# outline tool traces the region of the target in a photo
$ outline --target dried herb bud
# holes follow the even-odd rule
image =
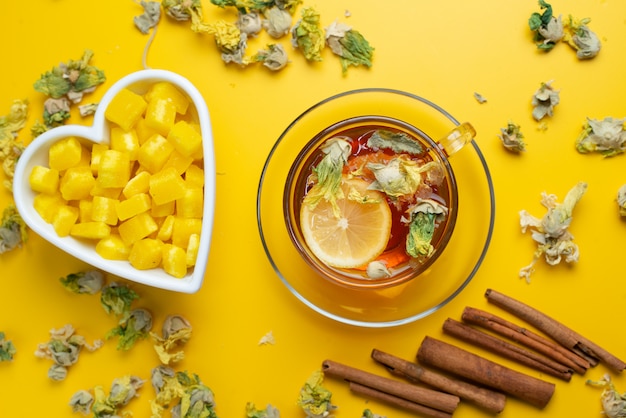
[[[581,153],[599,152],[606,157],[614,156],[626,152],[626,131],[624,125],[626,119],[618,119],[611,117],[607,117],[601,120],[587,118],[587,123],[583,126],[583,130],[576,141],[576,149]]]
[[[335,55],[340,57],[342,68],[342,73],[346,73],[350,65],[371,67],[374,49],[359,31],[354,30],[348,25],[342,23],[334,22],[326,29],[326,43]]]
[[[266,50],[262,50],[257,53],[254,58],[255,61],[262,62],[264,66],[268,68],[273,71],[278,71],[285,67],[289,62],[287,54],[284,48],[281,44],[269,44]]]
[[[626,184],[622,186],[621,186],[617,194],[617,201],[619,209],[620,216],[626,217]]]
[[[14,345],[11,340],[5,340],[5,333],[0,331],[0,362],[13,360],[14,355],[16,354],[16,349]]]
[[[532,115],[534,119],[538,121],[542,119],[546,116],[553,116],[554,107],[560,102],[559,90],[555,90],[551,85],[553,81],[547,81],[549,82],[542,83],[540,88],[535,92],[532,98],[532,104],[533,108]]]
[[[267,9],[264,13],[264,18],[262,22],[262,25],[266,32],[273,38],[277,39],[289,34],[292,24],[292,15],[287,11],[276,6]]]
[[[94,396],[88,391],[84,390],[80,390],[71,397],[69,404],[72,408],[73,412],[77,413],[81,413],[84,415],[88,415],[90,411],[94,401]]]
[[[68,290],[78,294],[96,294],[101,290],[104,283],[104,277],[103,273],[97,270],[92,270],[90,271],[70,274],[66,277],[60,279],[63,286]]]
[[[573,48],[577,51],[577,58],[581,60],[594,58],[599,52],[601,48],[601,43],[597,35],[586,26],[591,21],[588,18],[577,20],[570,15],[567,23],[565,27],[566,30],[564,40]]]
[[[116,336],[119,337],[117,349],[126,351],[132,348],[138,340],[142,339],[147,337],[152,327],[152,315],[145,309],[136,309],[131,311],[125,319],[121,321],[119,325],[111,330],[106,334],[106,338],[109,339]]]
[[[318,418],[329,416],[332,411],[337,408],[331,403],[332,393],[328,389],[323,386],[324,373],[320,370],[315,370],[309,377],[301,389],[298,398],[297,403],[305,413],[307,417],[320,417]]]
[[[294,26],[291,31],[292,35],[291,41],[293,46],[301,51],[308,61],[322,61],[321,51],[323,50],[325,43],[325,39],[324,32],[320,25],[320,14],[311,7],[304,7],[301,12],[301,18]]]
[[[10,251],[21,246],[28,238],[28,234],[26,225],[14,205],[9,205],[4,209],[2,217],[0,221],[0,254]]]
[[[476,92],[474,92],[474,97],[478,103],[482,104],[487,102],[487,99],[482,95]]]
[[[256,408],[255,404],[249,401],[246,405],[246,418],[280,418],[280,413],[278,409],[269,404],[265,407],[267,408],[261,410]]]
[[[113,383],[112,383],[108,399],[109,404],[117,408],[127,405],[132,399],[138,396],[138,390],[142,387],[144,382],[141,378],[134,376],[125,376],[125,377],[114,379]]]
[[[259,34],[263,28],[262,25],[262,20],[260,16],[257,12],[251,12],[249,13],[239,13],[236,25],[242,33],[244,33],[250,36],[255,36]]]
[[[169,367],[160,366],[152,370],[152,385],[156,392],[156,397],[152,404],[153,413],[157,412],[160,413],[170,406],[172,417],[194,416],[212,418],[217,418],[213,393],[210,389],[203,384],[197,375],[190,375],[185,372],[175,372]]]
[[[146,34],[149,32],[150,28],[154,27],[159,23],[161,14],[161,6],[160,2],[156,1],[147,1],[141,0],[140,3],[144,10],[143,14],[138,16],[134,17],[133,22],[140,32]]]
[[[499,137],[504,147],[508,150],[514,152],[522,152],[526,150],[525,144],[523,140],[524,137],[520,130],[520,126],[515,124],[509,121],[506,128],[501,128],[501,134],[497,136]]]
[[[117,316],[126,317],[130,311],[130,307],[133,301],[139,298],[138,294],[133,290],[127,286],[112,282],[101,289],[101,304],[107,313],[112,313]]]
[[[546,213],[542,218],[537,218],[531,215],[525,210],[520,211],[520,223],[523,234],[530,228],[532,238],[537,244],[537,249],[534,254],[532,262],[527,266],[521,269],[519,275],[529,281],[536,262],[543,256],[549,265],[557,265],[564,259],[566,263],[577,262],[579,257],[579,248],[573,241],[573,237],[568,229],[572,221],[572,215],[574,207],[586,192],[587,184],[579,181],[568,193],[562,203],[557,203],[557,196],[542,193],[541,204],[548,209]]]
[[[382,261],[373,261],[368,264],[366,271],[367,277],[371,279],[375,279],[386,278],[391,277],[391,273],[386,266],[386,262]]]
[[[154,348],[163,364],[168,364],[180,361],[184,358],[184,352],[181,350],[176,350],[181,346],[186,344],[191,337],[192,329],[191,325],[184,317],[177,315],[170,315],[165,320],[162,329],[162,336],[151,333],[154,343]]]
[[[562,21],[560,16],[557,18],[553,16],[552,6],[543,0],[539,0],[539,5],[543,12],[541,13],[533,12],[528,22],[530,28],[535,34],[534,39],[538,48],[547,51],[551,50],[563,37],[564,33]]]
[[[606,373],[600,381],[587,380],[586,383],[590,385],[604,388],[601,397],[601,401],[605,415],[610,418],[618,418],[626,416],[626,394],[620,394],[613,384],[609,375]]]

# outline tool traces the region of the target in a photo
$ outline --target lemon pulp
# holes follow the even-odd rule
[[[385,249],[390,235],[392,220],[392,216],[384,194],[378,191],[367,189],[370,183],[358,178],[347,178],[343,177],[341,186],[344,197],[336,201],[340,211],[340,217],[335,216],[331,203],[323,200],[313,207],[307,204],[302,205],[300,214],[301,228],[306,244],[314,255],[321,261],[330,266],[340,268],[355,268],[363,266],[377,258]],[[359,196],[353,200],[348,196]]]

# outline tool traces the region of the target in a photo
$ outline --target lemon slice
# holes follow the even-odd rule
[[[341,268],[353,268],[360,267],[375,259],[385,250],[390,234],[392,219],[391,213],[383,193],[367,189],[370,183],[364,180],[356,178],[343,178],[341,187],[345,197],[336,201],[341,213],[340,217],[334,216],[332,204],[322,199],[316,206],[303,205],[300,212],[302,232],[306,243],[315,256],[329,266]],[[349,199],[348,196],[357,196],[361,199]]]

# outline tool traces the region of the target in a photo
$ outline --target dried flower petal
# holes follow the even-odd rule
[[[103,273],[97,270],[90,270],[90,271],[74,273],[70,274],[66,277],[60,279],[61,283],[68,290],[80,294],[96,294],[101,290],[104,282],[104,277]]]
[[[610,418],[621,418],[626,417],[626,394],[621,394],[618,392],[613,384],[609,375],[606,373],[600,381],[587,380],[586,383],[590,385],[604,388],[601,397],[601,401],[605,415]]]
[[[4,209],[2,217],[0,221],[0,254],[14,249],[21,246],[21,244],[27,241],[28,237],[27,227],[14,205],[9,205]]]
[[[108,339],[117,336],[119,337],[117,349],[126,351],[132,348],[135,344],[139,340],[147,337],[152,327],[152,315],[145,309],[135,309],[130,312],[126,318],[121,321],[117,327],[107,332],[106,337]]]
[[[568,21],[565,26],[565,33],[564,40],[573,48],[577,51],[577,56],[580,60],[593,58],[598,54],[601,48],[601,43],[597,35],[586,26],[590,22],[589,18],[579,20],[575,19],[570,15]]]
[[[184,358],[184,353],[180,347],[188,342],[191,337],[192,331],[191,325],[187,319],[179,315],[169,315],[165,320],[162,329],[162,337],[155,333],[151,333],[154,344],[154,348],[158,355],[161,362],[166,365],[180,361]]]
[[[280,38],[286,35],[290,32],[292,23],[292,15],[287,11],[276,6],[267,9],[264,13],[264,19],[262,23],[264,29],[272,38]]]
[[[270,331],[266,334],[259,340],[258,345],[271,345],[275,344],[275,339],[272,331]]]
[[[543,0],[539,0],[539,5],[543,13],[533,12],[528,22],[530,29],[536,34],[534,39],[538,48],[547,51],[551,50],[563,37],[563,26],[560,15],[558,18],[553,16],[552,6]]]
[[[278,71],[285,67],[289,62],[287,54],[284,48],[281,44],[271,44],[267,46],[268,49],[259,51],[255,56],[254,59],[256,61],[262,62],[264,66],[268,68],[273,71]]]
[[[482,104],[487,102],[487,100],[484,96],[477,92],[474,92],[474,97],[477,101],[478,103]]]
[[[174,372],[171,368],[163,366],[159,366],[152,370],[152,385],[157,393],[156,397],[151,403],[151,407],[153,416],[161,416],[165,408],[171,407],[171,413],[173,417],[189,417],[218,418],[215,409],[215,404],[213,392],[201,382],[200,378],[196,374],[191,375],[186,372]]]
[[[504,147],[508,150],[514,152],[521,152],[526,151],[525,144],[523,140],[524,137],[520,130],[520,126],[515,124],[509,121],[506,128],[501,128],[501,134],[497,136],[499,137]]]
[[[102,288],[101,293],[101,304],[106,312],[115,314],[117,316],[126,317],[130,311],[131,304],[134,300],[139,298],[138,294],[133,290],[130,287],[113,282]]]
[[[563,259],[568,263],[577,262],[579,257],[578,247],[573,241],[573,237],[568,229],[572,220],[572,213],[575,206],[587,190],[587,183],[579,182],[569,191],[561,204],[556,202],[556,196],[543,193],[541,202],[548,210],[542,219],[533,216],[524,210],[520,211],[520,225],[523,233],[530,229],[532,238],[538,245],[531,263],[527,266],[521,269],[519,275],[529,281],[535,264],[543,255],[547,263],[551,265],[559,264]]]
[[[617,195],[617,201],[619,209],[619,212],[621,216],[626,217],[626,184],[625,184],[619,188]]]
[[[156,26],[159,23],[161,14],[161,3],[157,1],[147,1],[141,0],[140,3],[144,10],[143,14],[134,17],[133,21],[135,25],[141,33],[147,34],[151,28]]]
[[[315,370],[307,380],[301,389],[298,398],[297,403],[303,410],[308,418],[320,418],[324,417],[328,418],[332,417],[331,413],[336,407],[331,403],[332,393],[323,386],[324,375],[321,370]]]
[[[280,414],[278,409],[274,407],[270,404],[267,405],[265,409],[261,410],[257,409],[254,403],[248,402],[246,405],[246,418],[280,418]]]
[[[623,153],[626,149],[626,131],[624,125],[626,118],[622,119],[618,119],[611,117],[605,117],[602,121],[588,118],[583,130],[576,141],[576,149],[581,153],[597,152],[602,154],[606,157],[614,156]]]
[[[81,413],[88,416],[94,401],[94,396],[88,391],[84,390],[80,390],[71,397],[69,404],[71,406],[74,413]]]
[[[560,99],[559,94],[559,90],[555,90],[551,85],[553,81],[547,81],[549,82],[542,83],[540,88],[535,92],[532,98],[532,104],[533,108],[532,115],[534,119],[538,121],[542,119],[546,116],[553,116],[554,107],[559,103]]]
[[[391,277],[391,273],[387,267],[384,261],[375,260],[371,262],[367,265],[366,273],[368,278],[372,279],[376,279],[385,278]]]
[[[320,14],[311,7],[304,7],[301,12],[301,19],[296,23],[292,29],[292,45],[296,48],[300,50],[308,61],[322,61],[321,51],[323,50],[325,43],[325,39],[324,32],[320,25]]]
[[[331,48],[332,52],[340,57],[342,68],[342,72],[345,73],[350,65],[356,66],[363,65],[371,68],[374,49],[359,31],[354,30],[348,25],[342,23],[334,22],[326,29],[326,44]]]
[[[259,34],[263,28],[262,25],[262,20],[258,12],[250,12],[248,13],[239,13],[236,25],[240,30],[241,32],[245,33],[249,36],[255,36]]]

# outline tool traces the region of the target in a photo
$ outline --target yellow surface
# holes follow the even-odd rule
[[[602,39],[603,49],[595,60],[580,63],[570,47],[562,43],[547,55],[536,51],[526,21],[538,7],[534,0],[507,2],[478,0],[404,1],[304,1],[320,10],[325,26],[337,19],[351,23],[377,48],[372,69],[352,69],[343,77],[338,60],[326,49],[322,63],[309,64],[284,41],[292,62],[277,75],[257,66],[244,69],[222,63],[211,37],[192,34],[188,26],[163,19],[147,60],[150,67],[176,71],[188,78],[202,91],[211,113],[215,139],[217,181],[215,226],[205,284],[196,295],[175,294],[133,284],[141,299],[133,306],[151,309],[158,328],[167,314],[180,313],[191,321],[195,333],[185,348],[186,359],[176,368],[197,373],[215,393],[219,417],[243,417],[246,402],[275,405],[286,418],[304,416],[295,404],[301,384],[326,358],[386,375],[369,357],[372,347],[412,360],[424,335],[455,341],[441,333],[441,325],[448,316],[458,320],[465,305],[501,312],[486,303],[482,293],[489,287],[520,298],[559,319],[619,357],[626,358],[626,340],[623,336],[623,305],[626,300],[622,271],[626,224],[619,218],[615,201],[617,189],[626,182],[624,155],[610,159],[577,153],[572,145],[586,118],[624,117],[626,21],[626,3],[616,0],[554,1],[555,13],[592,18],[590,26]],[[264,254],[256,225],[256,193],[263,162],[278,136],[297,115],[314,103],[340,91],[371,86],[395,88],[418,94],[442,106],[458,119],[471,121],[492,173],[497,203],[495,231],[489,253],[474,280],[458,297],[441,310],[415,323],[388,329],[357,328],[328,320],[302,305],[276,277]],[[116,352],[114,340],[95,353],[84,352],[64,382],[51,382],[46,376],[50,362],[33,357],[37,344],[48,340],[48,330],[70,323],[90,341],[102,337],[114,324],[95,297],[72,295],[59,285],[58,278],[87,267],[33,235],[25,247],[0,256],[1,279],[0,327],[19,349],[13,363],[0,363],[0,417],[74,416],[67,404],[74,391],[101,385],[108,388],[113,379],[130,373],[147,379],[158,360],[148,340],[141,342],[129,352]],[[134,1],[34,0],[26,3],[9,1],[0,15],[0,27],[3,33],[0,114],[7,114],[13,99],[27,98],[31,105],[28,127],[41,117],[43,97],[31,87],[41,74],[64,60],[79,59],[86,47],[96,52],[92,63],[106,72],[107,83],[84,101],[96,101],[115,80],[141,68],[142,53],[148,37],[135,30],[131,19],[142,11]],[[554,193],[561,199],[577,181],[587,181],[590,187],[575,211],[571,228],[581,252],[579,264],[551,267],[540,261],[529,285],[517,277],[518,270],[531,260],[534,247],[529,235],[520,233],[518,213],[523,208],[541,217],[540,192]],[[501,417],[599,417],[601,390],[584,385],[587,378],[598,379],[609,370],[602,364],[566,384],[515,365],[520,370],[556,383],[555,395],[544,411],[510,398]],[[408,413],[350,394],[346,384],[327,379],[339,417],[359,417],[365,407],[390,418],[410,417]],[[553,80],[562,100],[543,132],[531,117],[530,97],[542,82]],[[521,125],[529,150],[521,156],[505,152],[496,136],[509,120]],[[149,401],[155,394],[148,383],[126,409],[138,417],[149,416]],[[204,0],[206,21],[235,18],[231,11],[220,10]],[[487,414],[463,403],[454,416],[479,417]],[[272,330],[276,344],[259,346],[259,339]],[[626,377],[611,373],[618,388],[626,392]],[[251,52],[264,47],[265,40],[250,40]],[[8,191],[0,191],[2,208],[12,201]],[[489,102],[479,105],[472,93],[480,92]],[[91,123],[73,113],[72,123]],[[31,139],[27,128],[19,133],[24,142]]]

